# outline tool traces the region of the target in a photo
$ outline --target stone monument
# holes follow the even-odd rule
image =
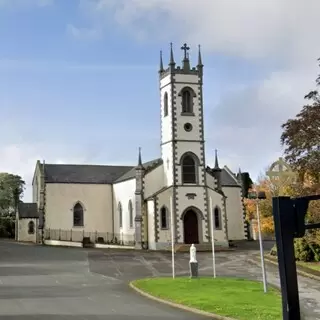
[[[198,263],[196,259],[196,248],[193,243],[190,248],[190,260],[189,264],[190,268],[190,278],[197,278],[198,276]]]

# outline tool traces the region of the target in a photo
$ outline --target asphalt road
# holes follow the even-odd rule
[[[171,272],[171,253],[118,250],[106,250],[25,245],[7,241],[0,241],[0,320],[47,320],[90,320],[94,319],[127,320],[145,319],[158,320],[182,319],[187,320],[200,320],[209,318],[195,315],[149,300],[137,294],[128,287],[128,282],[134,279],[147,277],[170,276]],[[216,254],[216,262],[217,276],[234,276],[261,280],[261,271],[260,267],[249,262],[250,257],[258,252],[254,250],[241,250]],[[320,319],[320,283],[300,277],[299,282],[301,305],[306,319]],[[199,263],[200,275],[212,275],[212,255],[207,253],[198,253],[197,258]],[[178,254],[176,258],[176,276],[188,275],[188,254]],[[279,282],[277,268],[268,265],[268,281],[276,286]]]
[[[134,268],[130,274],[126,275],[117,267],[112,259],[102,251],[87,251],[83,249],[54,247],[47,247],[23,245],[10,242],[0,242],[0,320],[15,320],[72,320],[91,320],[95,319],[128,320],[148,319],[152,320],[175,319],[187,320],[208,319],[154,302],[138,295],[127,286],[127,280],[132,277],[138,277],[151,274],[147,272],[141,272],[144,268]]]

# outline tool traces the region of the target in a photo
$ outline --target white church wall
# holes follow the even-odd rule
[[[161,133],[162,141],[165,142],[172,140],[172,108],[169,107],[173,104],[172,103],[171,86],[166,84],[169,82],[165,80],[170,80],[170,77],[167,78],[162,80],[162,83],[165,83],[165,87],[164,87],[160,89],[160,93],[161,113],[160,111],[162,125],[161,126]],[[167,94],[168,100],[168,113],[165,117],[164,112],[164,98],[165,94]]]
[[[211,189],[208,189],[208,194],[209,200],[208,207],[209,213],[210,233],[210,239],[211,237],[211,226],[212,220],[215,224],[214,215],[214,210],[217,206],[219,208],[220,216],[220,224],[221,228],[217,229],[214,224],[214,238],[219,245],[228,244],[226,232],[225,227],[225,218],[223,213],[224,203],[223,196]]]
[[[173,167],[173,157],[172,159],[173,150],[172,143],[167,143],[163,145],[162,145],[161,149],[163,162],[162,169],[163,167],[163,175],[164,173],[163,182],[164,186],[169,186],[173,185],[174,177],[173,172],[174,174]]]
[[[130,242],[134,240],[134,234],[135,228],[134,230],[135,207],[135,197],[136,181],[135,179],[136,178],[117,183],[113,185],[114,205],[114,227],[115,233],[118,233],[123,241]],[[133,217],[133,224],[131,227],[130,224],[129,203],[130,199],[132,203],[133,213],[132,211]],[[121,203],[122,211],[122,227],[120,227],[119,203]]]
[[[148,233],[148,246],[150,250],[156,250],[155,233],[155,203],[153,199],[147,201],[147,209]]]
[[[163,171],[164,169],[162,164],[146,174],[144,178],[144,197],[147,198],[151,196],[155,193],[160,190],[164,187],[164,176]]]
[[[32,182],[32,201],[33,203],[37,203],[39,208],[40,197],[41,183],[40,178],[41,180],[40,166],[39,168],[40,162],[37,162],[35,169],[34,178]]]
[[[78,233],[83,230],[87,232],[95,232],[112,233],[112,208],[111,185],[89,184],[59,184],[51,183],[46,185],[46,206],[45,210],[46,218],[46,229],[61,230],[70,231],[72,228],[75,238]],[[73,207],[78,201],[84,206],[84,227],[75,227],[73,224]]]
[[[206,176],[207,186],[213,189],[217,188],[216,187],[216,181],[214,177],[210,174],[206,172]]]
[[[227,217],[228,235],[229,240],[242,240],[246,239],[245,236],[244,225],[243,208],[241,200],[241,191],[240,187],[223,187],[223,191],[227,197],[226,202]]]
[[[32,218],[26,218],[22,219],[19,219],[18,222],[18,239],[16,240],[23,242],[30,242],[37,243],[37,237],[38,223],[38,219]],[[29,223],[32,222],[34,223],[34,233],[29,234]]]
[[[173,164],[172,153],[173,155],[172,142],[171,144],[173,134],[172,111],[172,94],[171,96],[172,91],[172,87],[170,83],[170,76],[163,78],[160,82],[160,93],[161,113],[160,111],[161,117],[161,156],[163,160],[163,175],[164,173],[163,181],[165,186],[169,186],[173,184],[173,178],[174,180],[173,172],[172,167],[173,169]],[[168,97],[168,113],[165,117],[164,112],[164,97],[166,93]]]
[[[173,193],[173,189],[172,188],[168,188],[156,196],[156,238],[157,242],[156,245],[157,249],[165,249],[169,247],[171,243],[171,216],[170,197],[171,197]],[[165,206],[167,210],[167,214],[168,228],[164,229],[161,228],[160,213],[161,209],[164,205]]]

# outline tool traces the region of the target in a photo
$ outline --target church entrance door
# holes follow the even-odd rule
[[[187,244],[195,244],[199,243],[198,224],[198,218],[196,213],[192,210],[188,210],[185,214],[183,219],[184,231],[184,243]]]

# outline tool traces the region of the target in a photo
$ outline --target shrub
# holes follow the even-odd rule
[[[277,247],[275,244],[270,251],[270,255],[273,256],[277,256]]]
[[[295,260],[299,261],[308,262],[320,262],[320,247],[318,244],[310,242],[305,238],[294,239]],[[272,256],[277,256],[277,248],[275,244],[271,250],[270,250],[269,254]]]

